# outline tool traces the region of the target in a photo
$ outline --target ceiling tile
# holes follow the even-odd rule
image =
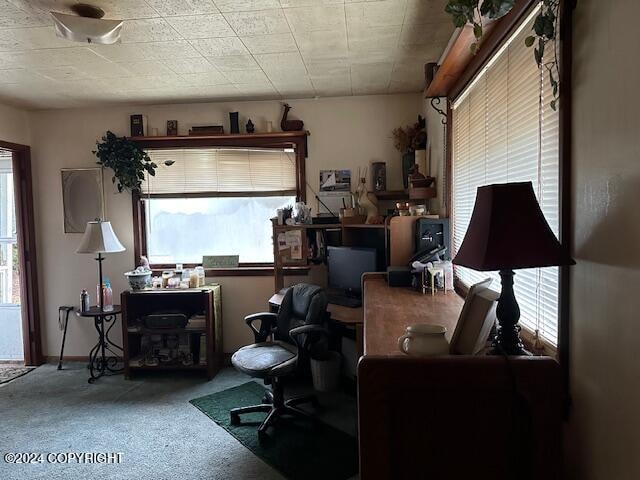
[[[306,71],[302,58],[298,52],[288,52],[284,53],[272,53],[255,55],[256,60],[265,71],[274,69],[287,68],[294,70],[305,69]]]
[[[212,0],[146,0],[147,3],[157,11],[160,15],[165,16],[192,15],[212,13],[217,13],[218,10]]]
[[[163,60],[163,63],[170,69],[177,74],[202,73],[217,70],[206,58],[200,57],[196,57],[194,58],[170,58]]]
[[[436,45],[444,48],[447,44],[454,30],[454,26],[449,24],[426,24],[422,25],[404,25],[402,29],[400,40],[401,44],[406,45]]]
[[[210,72],[189,74],[180,75],[185,85],[194,86],[198,86],[221,85],[230,83],[228,79],[224,75],[219,72],[215,71]]]
[[[396,25],[402,25],[405,16],[406,0],[387,0],[376,2],[346,4],[345,9],[348,28],[357,27],[374,27]]]
[[[60,81],[71,80],[89,76],[87,74],[82,72],[75,67],[71,66],[63,66],[59,67],[37,68],[39,69],[34,70],[39,74],[51,80]]]
[[[237,84],[270,84],[269,79],[262,70],[232,70],[224,73],[225,77],[232,83]]]
[[[33,72],[32,71],[20,68],[15,69],[8,69],[0,70],[0,84],[21,83],[39,79],[38,78],[38,75]]]
[[[26,1],[14,2],[15,1],[0,0],[0,12],[3,12],[0,16],[0,28],[30,27],[50,25],[52,20],[48,12],[32,10]]]
[[[294,52],[298,50],[296,43],[292,34],[290,33],[285,33],[283,34],[257,35],[253,36],[243,36],[242,40],[245,45],[252,54],[273,53]]]
[[[270,97],[275,96],[279,97],[280,96],[276,89],[270,84],[234,84],[234,85],[240,94],[247,95],[262,97],[263,96],[268,96]]]
[[[176,73],[159,60],[146,60],[144,61],[122,62],[117,64],[126,69],[131,75],[138,76],[144,76],[168,74],[169,75]]]
[[[53,26],[48,27],[14,28],[0,30],[0,51],[22,51],[41,48],[62,48],[76,46],[72,42],[57,37],[54,30]]]
[[[218,8],[222,12],[246,11],[265,10],[263,9],[279,8],[280,4],[278,0],[214,0]]]
[[[54,49],[42,49],[13,53],[0,53],[0,63],[4,66],[10,67],[14,66],[19,67],[38,67],[75,65],[103,60],[104,59],[88,48],[84,47],[72,47],[74,48]]]
[[[215,57],[208,57],[208,61],[213,64],[216,68],[222,72],[225,72],[239,70],[244,70],[259,69],[260,67],[252,55],[233,55],[235,56]]]
[[[101,60],[91,63],[80,63],[75,66],[79,71],[92,78],[109,79],[131,76],[132,74],[129,70],[125,69],[122,65],[105,60]]]
[[[405,20],[408,23],[416,24],[439,23],[453,25],[452,17],[444,10],[449,0],[407,0],[407,8]]]
[[[339,58],[347,55],[348,50],[347,43],[347,35],[344,29],[339,30],[300,32],[296,33],[295,37],[301,53],[306,58],[308,57],[316,59],[327,58]]]
[[[149,18],[151,19],[129,20],[123,23],[122,35],[121,39],[122,43],[134,43],[160,41],[166,41],[177,40],[181,38],[179,34],[169,25],[165,19],[161,18]]]
[[[271,10],[266,10],[246,12],[233,12],[225,13],[224,16],[233,29],[239,36],[252,35],[258,35],[284,33],[288,33],[290,30],[285,17],[281,9],[273,9]]]
[[[91,50],[104,57],[114,61],[139,61],[170,58],[191,58],[200,56],[193,46],[186,41],[161,42],[156,42],[133,44],[99,45],[94,45],[90,47]]]
[[[173,27],[185,38],[189,39],[222,37],[235,36],[235,34],[221,13],[212,14],[193,16],[189,16],[167,17],[167,22]]]
[[[306,66],[309,73],[312,77],[335,76],[350,75],[350,64],[346,60],[330,61],[319,60],[319,61],[306,62]]]
[[[139,0],[90,0],[89,3],[98,7],[104,10],[106,19],[123,19],[121,20],[134,19],[149,18],[158,16],[158,12],[151,7],[147,2]],[[60,5],[58,0],[56,6],[53,10],[65,13],[73,13],[68,7],[72,2],[67,1]],[[21,0],[23,1],[33,3],[33,0]]]
[[[322,5],[341,4],[345,3],[345,0],[280,0],[280,3],[283,8],[292,8],[306,6]],[[357,1],[363,1],[359,0]]]
[[[392,63],[377,63],[373,64],[352,65],[351,69],[352,87],[355,88],[370,87],[375,88],[387,88],[390,82],[393,65]]]
[[[329,5],[325,6],[318,6],[283,9],[291,28],[295,32],[305,32],[319,30],[337,30],[345,27],[345,16],[344,5]]]
[[[400,38],[401,30],[402,26],[384,26],[382,27],[361,27],[349,29],[349,49],[354,52],[381,51],[387,52],[387,54],[393,54]]]
[[[213,57],[220,56],[239,55],[248,53],[247,49],[238,37],[226,37],[224,38],[214,38],[193,40],[192,45],[203,55]]]

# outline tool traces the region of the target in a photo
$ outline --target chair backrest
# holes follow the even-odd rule
[[[326,310],[328,303],[328,299],[324,290],[320,287],[315,285],[301,283],[289,288],[285,294],[278,312],[276,339],[291,342],[288,332],[293,328],[303,325],[314,324],[322,324],[326,316]]]

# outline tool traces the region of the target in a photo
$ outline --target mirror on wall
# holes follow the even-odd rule
[[[64,233],[84,233],[87,222],[97,219],[104,219],[103,177],[102,168],[61,169],[63,199],[64,227]]]

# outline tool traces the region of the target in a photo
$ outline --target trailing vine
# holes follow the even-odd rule
[[[97,149],[93,152],[98,159],[97,164],[113,170],[112,182],[116,185],[118,192],[129,191],[140,191],[141,186],[146,174],[154,176],[157,166],[143,149],[136,143],[125,137],[119,137],[110,131],[107,131],[101,142],[96,142]],[[163,163],[168,166],[172,165],[174,161],[168,160]]]
[[[534,58],[539,68],[546,71],[553,94],[553,99],[550,103],[551,109],[556,110],[559,90],[559,77],[556,35],[558,31],[560,0],[542,0],[542,7],[535,19],[531,35],[525,39],[525,46],[534,48]],[[452,15],[454,25],[459,28],[464,27],[467,23],[472,25],[475,41],[470,47],[473,54],[477,52],[483,36],[483,18],[495,20],[500,18],[509,13],[515,4],[515,0],[449,0],[445,8],[446,12]],[[554,50],[550,60],[546,60],[545,54],[550,42],[554,42]]]

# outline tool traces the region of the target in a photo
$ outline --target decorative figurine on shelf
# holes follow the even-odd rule
[[[366,215],[366,224],[379,224],[383,222],[383,219],[379,215],[376,196],[367,192],[366,179],[368,167],[358,168],[358,176],[359,180],[356,189],[356,196],[358,205],[362,212],[362,213]]]
[[[255,127],[251,119],[249,119],[245,127],[248,134],[250,134],[254,133],[255,129]]]
[[[284,131],[298,131],[303,130],[304,123],[300,120],[287,120],[288,112],[292,109],[287,103],[283,103],[284,111],[281,122],[281,129]]]
[[[177,136],[178,134],[178,121],[176,120],[168,120],[167,122],[166,135],[169,136]]]
[[[435,178],[430,176],[426,177],[419,171],[419,166],[416,162],[416,164],[412,165],[409,171],[409,178],[412,188],[424,188],[429,187],[435,182]]]
[[[372,162],[372,178],[373,188],[375,192],[386,191],[386,162]]]

